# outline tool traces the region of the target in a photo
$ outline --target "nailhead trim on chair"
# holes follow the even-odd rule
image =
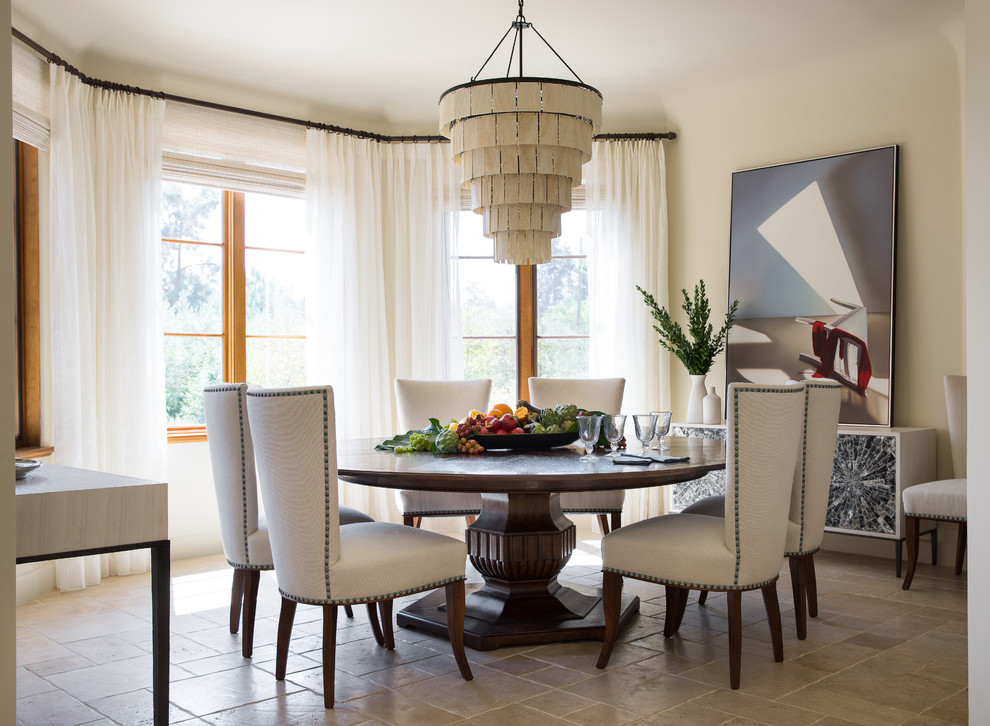
[[[603,567],[603,570],[635,579],[690,589],[721,591],[745,591],[764,587],[777,581],[778,575],[763,582],[742,586],[737,583],[731,586],[695,583],[647,576],[639,573],[612,568]]]
[[[438,588],[450,583],[467,579],[464,575],[435,582],[421,587],[411,588],[386,594],[372,598],[345,598],[337,599],[329,597],[325,600],[297,597],[286,593],[279,588],[280,595],[287,599],[302,603],[318,605],[331,604],[335,605],[356,604],[385,600]]]
[[[452,510],[430,511],[405,511],[402,513],[406,516],[454,516],[477,515],[481,512],[479,509],[472,509],[468,510]]]
[[[919,514],[908,512],[904,512],[905,516],[911,516],[917,518],[921,518],[941,521],[960,522],[967,522],[967,517],[954,517],[942,515],[924,514]]]
[[[734,584],[738,584],[741,563],[739,501],[739,476],[738,453],[733,458],[733,488],[735,551],[735,565]],[[739,413],[738,390],[733,389],[733,439],[734,451],[738,452],[739,438],[739,430],[738,419]]]
[[[244,540],[244,555],[246,563],[250,566],[250,559],[247,528],[248,518],[246,474],[246,459],[244,421],[244,403],[240,386],[237,386],[237,397],[240,443],[240,454],[241,460],[240,467],[242,492],[241,496],[242,510],[242,532]]]
[[[785,552],[784,555],[785,557],[800,556],[807,555],[811,555],[815,554],[820,551],[820,547],[807,551]]]
[[[624,511],[620,508],[613,508],[609,509],[601,508],[584,509],[576,508],[562,509],[565,514],[591,514],[618,513]]]
[[[809,396],[806,391],[805,399],[803,431],[802,442],[803,440],[801,466],[801,487],[800,522],[799,549],[803,550],[803,542],[805,534],[805,505],[807,481],[807,458],[808,450],[807,446],[808,432],[809,408]]]
[[[235,563],[227,559],[227,563],[232,567],[236,569],[264,570],[273,570],[275,565],[246,565]]]

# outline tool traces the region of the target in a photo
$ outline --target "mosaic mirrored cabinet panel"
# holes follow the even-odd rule
[[[900,427],[867,429],[842,427],[838,434],[825,531],[899,540],[903,538],[903,518],[901,508],[901,492],[905,487],[935,479],[935,429]],[[676,485],[671,493],[671,511],[678,511],[704,497],[725,493],[725,472],[711,472],[702,479]],[[725,440],[725,426],[672,424],[671,435]]]

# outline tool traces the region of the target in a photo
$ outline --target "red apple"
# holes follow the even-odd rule
[[[525,432],[523,428],[518,427],[511,431],[512,434],[525,434]]]
[[[518,427],[518,422],[512,415],[507,413],[502,416],[500,420],[501,424],[501,428],[509,432],[513,431],[514,429]]]
[[[479,435],[487,436],[491,433],[487,427],[482,426],[478,432],[476,433]]]
[[[504,435],[508,433],[504,430],[504,429],[500,429],[494,433],[497,435]]]

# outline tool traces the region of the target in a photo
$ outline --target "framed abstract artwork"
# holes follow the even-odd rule
[[[898,147],[889,146],[734,172],[732,181],[729,283],[728,300],[739,300],[739,309],[726,343],[726,382],[778,383],[823,376],[842,382],[841,424],[890,426],[892,414],[893,319]]]

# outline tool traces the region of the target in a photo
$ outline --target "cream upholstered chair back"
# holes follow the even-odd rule
[[[953,477],[961,479],[967,478],[967,376],[951,375],[945,377],[944,383],[952,457],[953,471]]]
[[[805,397],[805,384],[779,386],[733,382],[728,389],[726,458],[725,545],[736,557],[734,586],[743,588],[757,586],[777,578],[785,550],[791,489],[802,437]]]
[[[552,407],[558,404],[574,404],[585,410],[616,414],[620,412],[623,397],[625,378],[565,379],[530,377],[528,381],[531,403],[540,408]]]
[[[256,455],[259,482],[267,517],[273,556],[280,590],[297,600],[323,602],[330,599],[330,569],[340,557],[340,535],[337,511],[338,507],[336,447],[333,391],[329,386],[285,389],[251,389],[246,395]]]
[[[204,391],[204,407],[209,449],[218,509],[222,544],[226,558],[233,567],[265,568],[272,567],[271,557],[266,547],[262,553],[249,545],[250,536],[258,530],[259,521],[257,485],[253,444],[246,406],[247,383],[225,383],[207,387]]]
[[[491,388],[491,379],[456,380],[452,381],[406,379],[398,378],[394,380],[399,426],[401,432],[424,428],[429,425],[429,417],[437,418],[443,426],[452,419],[462,420],[472,408],[487,413]]]
[[[841,403],[841,386],[838,382],[827,379],[805,380],[804,443],[802,454],[796,463],[790,503],[790,528],[787,545],[787,555],[816,551],[821,546],[827,512],[829,490],[832,478],[839,412]]]

